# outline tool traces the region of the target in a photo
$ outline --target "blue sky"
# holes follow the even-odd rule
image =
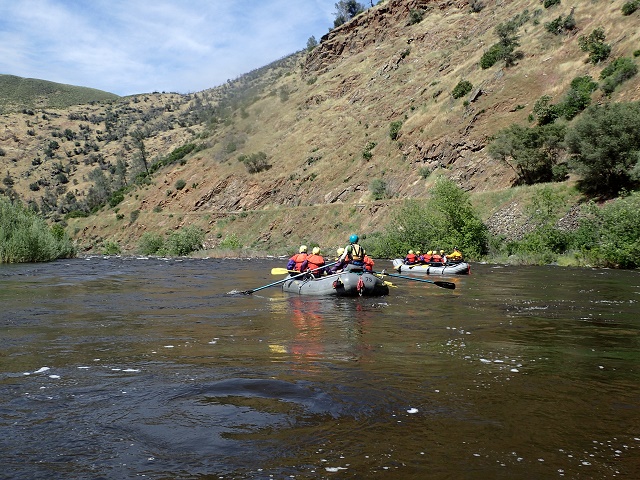
[[[100,89],[121,95],[160,91],[186,93],[195,92],[210,88],[306,47],[307,40],[313,35],[319,41],[333,24],[336,0],[0,0],[0,73]]]

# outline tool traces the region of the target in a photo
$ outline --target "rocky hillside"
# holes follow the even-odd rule
[[[622,1],[559,2],[547,8],[538,0],[447,1],[423,0],[386,0],[327,34],[313,51],[298,53],[217,88],[191,95],[149,94],[59,110],[49,109],[3,115],[0,142],[4,191],[35,203],[56,220],[94,201],[100,187],[123,191],[123,201],[108,203],[88,218],[66,218],[78,242],[84,249],[97,249],[107,240],[118,242],[125,249],[135,249],[139,236],[148,231],[170,232],[190,223],[206,230],[208,248],[244,248],[246,252],[259,251],[283,252],[292,244],[304,241],[338,245],[350,231],[371,232],[383,228],[403,199],[425,197],[436,171],[449,177],[474,195],[474,202],[486,204],[488,197],[511,188],[515,173],[488,155],[486,147],[497,130],[515,123],[529,126],[534,104],[543,94],[560,100],[575,77],[589,75],[597,80],[605,64],[591,64],[578,39],[601,26],[612,49],[611,58],[630,56],[640,47],[639,14],[621,15]],[[483,70],[480,57],[497,42],[496,25],[517,19],[520,52],[515,63],[508,68],[503,61]],[[599,91],[592,94],[592,102],[640,100],[640,80],[636,75],[607,98]],[[576,27],[558,35],[549,32],[545,24],[572,14]],[[501,208],[511,209],[519,202],[509,199],[482,213],[488,218]],[[461,96],[452,94],[463,80],[472,86]],[[145,162],[152,174],[140,181]]]

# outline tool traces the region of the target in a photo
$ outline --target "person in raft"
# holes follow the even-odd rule
[[[302,264],[307,260],[307,246],[302,244],[299,248],[299,252],[291,257],[288,262],[287,266],[287,270],[294,271],[294,270],[300,272]]]
[[[358,244],[359,236],[353,233],[349,238],[349,244],[345,247],[344,251],[338,260],[340,261],[346,260],[350,264],[346,266],[345,270],[362,270],[364,259],[366,253],[363,247]]]
[[[328,273],[334,274],[338,272],[343,270],[347,264],[348,263],[346,259],[342,260],[340,259],[345,250],[343,247],[339,247],[336,252],[338,256],[335,259],[335,264],[329,268],[329,272]]]
[[[374,263],[373,259],[372,259],[367,255],[365,254],[363,261],[364,265],[364,270],[370,272],[372,272],[373,271]]]
[[[453,252],[448,255],[447,256],[448,260],[453,263],[458,263],[463,261],[463,256],[461,252],[458,248],[459,247],[453,247]]]
[[[306,260],[302,263],[301,267],[301,271],[311,271],[312,275],[317,278],[321,277],[324,274],[325,268],[324,269],[325,262],[324,258],[320,254],[320,248],[316,246],[312,249],[312,254],[307,256]]]
[[[409,250],[407,255],[404,259],[404,264],[407,265],[412,265],[417,263],[418,261],[418,257],[414,252],[413,250]]]

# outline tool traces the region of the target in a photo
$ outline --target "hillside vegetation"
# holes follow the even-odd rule
[[[118,95],[91,88],[66,85],[48,81],[21,77],[10,75],[0,74],[0,113],[36,108],[62,108],[95,102],[106,102],[118,99]]]
[[[194,236],[202,232],[207,255],[285,253],[298,243],[319,244],[327,249],[343,244],[351,231],[377,240],[393,227],[408,198],[426,202],[439,177],[447,178],[470,195],[470,201],[492,234],[507,241],[519,241],[539,225],[530,207],[542,197],[558,199],[550,215],[566,228],[576,230],[579,205],[591,199],[609,201],[618,194],[615,188],[583,188],[593,171],[576,168],[573,162],[586,152],[581,135],[565,144],[567,132],[589,131],[585,118],[599,118],[599,109],[611,104],[629,105],[640,100],[640,80],[637,73],[640,32],[637,28],[640,12],[623,13],[624,1],[595,0],[576,4],[519,0],[472,1],[386,0],[333,29],[316,45],[222,85],[196,94],[145,94],[99,103],[4,114],[0,140],[4,195],[20,199],[56,222],[67,225],[82,251],[139,251],[141,239],[165,249],[174,234],[189,226]],[[621,170],[627,191],[636,187],[633,133],[628,135],[631,153],[612,167]],[[541,181],[555,194],[540,192]]]

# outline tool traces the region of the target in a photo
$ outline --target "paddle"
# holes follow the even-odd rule
[[[279,267],[276,267],[272,268],[271,273],[273,275],[278,275],[292,273],[301,273],[295,270],[289,270],[285,268]]]
[[[284,279],[250,290],[243,291],[237,292],[232,292],[234,293],[247,294],[251,294],[262,289],[279,284],[291,279],[303,276],[307,274],[338,263],[336,262],[331,263],[306,272],[303,272],[293,276],[284,278]]]
[[[381,275],[386,275],[394,277],[406,279],[416,281],[434,284],[442,288],[455,289],[456,287],[455,283],[443,281],[434,281],[425,279],[421,279],[402,275],[387,273],[384,271],[379,273],[383,274]]]

